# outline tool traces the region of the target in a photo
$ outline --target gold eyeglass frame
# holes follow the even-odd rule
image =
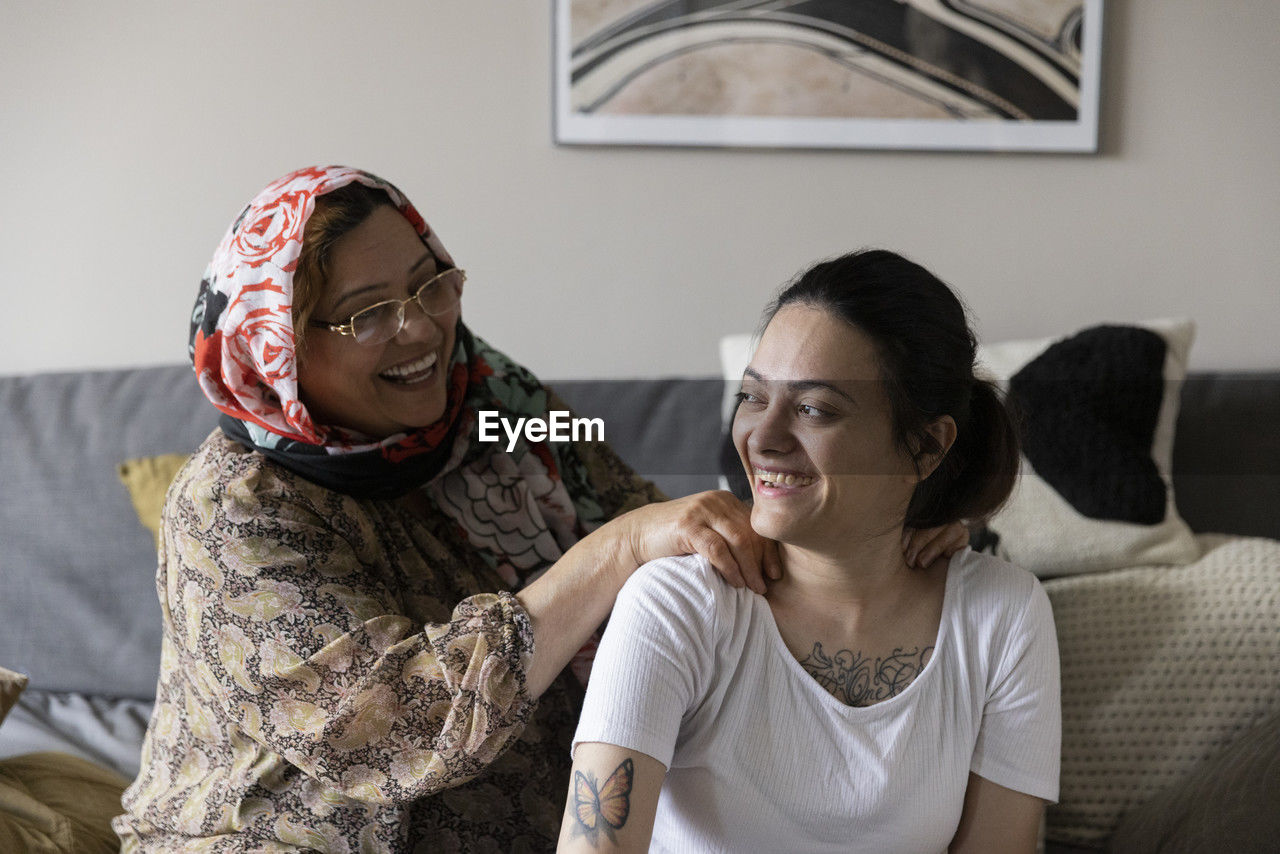
[[[460,290],[466,279],[466,271],[461,268],[450,267],[437,273],[421,285],[408,297],[402,300],[394,299],[384,300],[364,308],[352,314],[345,325],[312,318],[309,325],[355,338],[356,334],[354,328],[356,316],[376,310],[388,305],[396,304],[399,325],[394,333],[381,341],[365,342],[356,341],[365,346],[373,346],[395,337],[402,331],[406,322],[406,308],[409,303],[416,303],[426,316],[435,317],[445,314],[460,302]],[[419,299],[425,291],[444,277],[454,273],[462,277],[458,287],[459,293],[456,300],[443,310],[434,313],[428,310]]]

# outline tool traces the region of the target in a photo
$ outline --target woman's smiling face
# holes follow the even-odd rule
[[[733,440],[753,488],[752,526],[763,536],[793,545],[823,551],[838,550],[842,542],[882,535],[899,529],[918,477],[909,455],[895,442],[891,405],[884,388],[873,342],[859,330],[824,309],[793,302],[780,309],[770,321],[742,381],[742,398],[733,423]]]
[[[427,316],[415,302],[405,306],[405,325],[394,338],[373,346],[362,345],[349,336],[319,329],[308,331],[306,345],[298,360],[298,376],[302,399],[316,423],[347,428],[378,439],[429,425],[442,417],[446,406],[446,375],[455,342],[460,305],[437,317]],[[337,240],[332,248],[325,289],[314,316],[343,325],[355,313],[383,300],[406,298],[439,271],[436,260],[409,222],[396,209],[384,205],[378,207],[360,224]]]

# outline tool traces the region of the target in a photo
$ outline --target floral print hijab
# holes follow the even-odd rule
[[[345,167],[311,167],[292,172],[266,186],[241,212],[222,239],[204,275],[191,323],[190,352],[201,388],[217,408],[230,417],[244,423],[257,444],[276,448],[287,442],[325,446],[327,453],[346,453],[372,448],[339,428],[315,424],[299,397],[291,304],[293,276],[300,256],[305,223],[315,208],[315,198],[354,182],[384,191],[436,258],[450,266],[453,262],[443,245],[399,189],[369,173]]]
[[[452,518],[504,579],[516,588],[604,520],[599,498],[573,445],[561,443],[481,443],[476,439],[477,412],[492,409],[505,418],[548,417],[548,392],[534,376],[474,335],[459,321],[456,346],[448,368],[446,411],[438,423],[377,442],[334,426],[316,423],[300,398],[291,307],[293,276],[301,250],[304,226],[319,196],[355,181],[384,191],[438,259],[453,263],[440,240],[397,187],[369,173],[342,166],[299,169],[271,183],[239,214],[220,243],[203,278],[191,320],[190,354],[201,389],[223,416],[219,424],[227,435],[313,482],[356,498],[393,498],[421,488],[438,510]]]

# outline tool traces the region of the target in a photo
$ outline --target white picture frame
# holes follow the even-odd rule
[[[554,0],[554,140],[562,145],[597,145],[1071,152],[1092,153],[1097,151],[1103,0],[843,0],[754,3],[741,0],[641,0],[601,3],[596,0]],[[817,87],[808,86],[815,70],[869,93],[860,104],[834,96],[820,107],[826,115],[804,115]],[[754,98],[767,99],[769,115],[707,99],[711,110],[696,102],[699,74],[736,93],[739,105]],[[905,117],[866,114],[869,105],[879,112],[913,113]],[[769,67],[742,72],[767,56]],[[574,33],[575,10],[580,30],[597,23],[595,30]],[[1033,22],[1027,9],[1039,10],[1044,19]],[[787,91],[803,93],[789,102]]]

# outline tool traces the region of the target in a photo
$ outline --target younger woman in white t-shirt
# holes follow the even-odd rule
[[[915,570],[903,556],[903,527],[929,528],[989,514],[1007,497],[1017,471],[1018,449],[1012,424],[994,388],[973,376],[975,341],[958,298],[931,273],[894,253],[874,249],[817,264],[778,297],[743,381],[732,435],[753,492],[752,527],[778,543],[786,572],[763,596],[728,586],[698,556],[658,560],[638,570],[620,594],[597,657],[575,741],[574,768],[560,840],[560,851],[716,851],[1030,854],[1045,805],[1057,797],[1060,727],[1057,647],[1049,602],[1037,580],[1024,570],[968,550]]]

